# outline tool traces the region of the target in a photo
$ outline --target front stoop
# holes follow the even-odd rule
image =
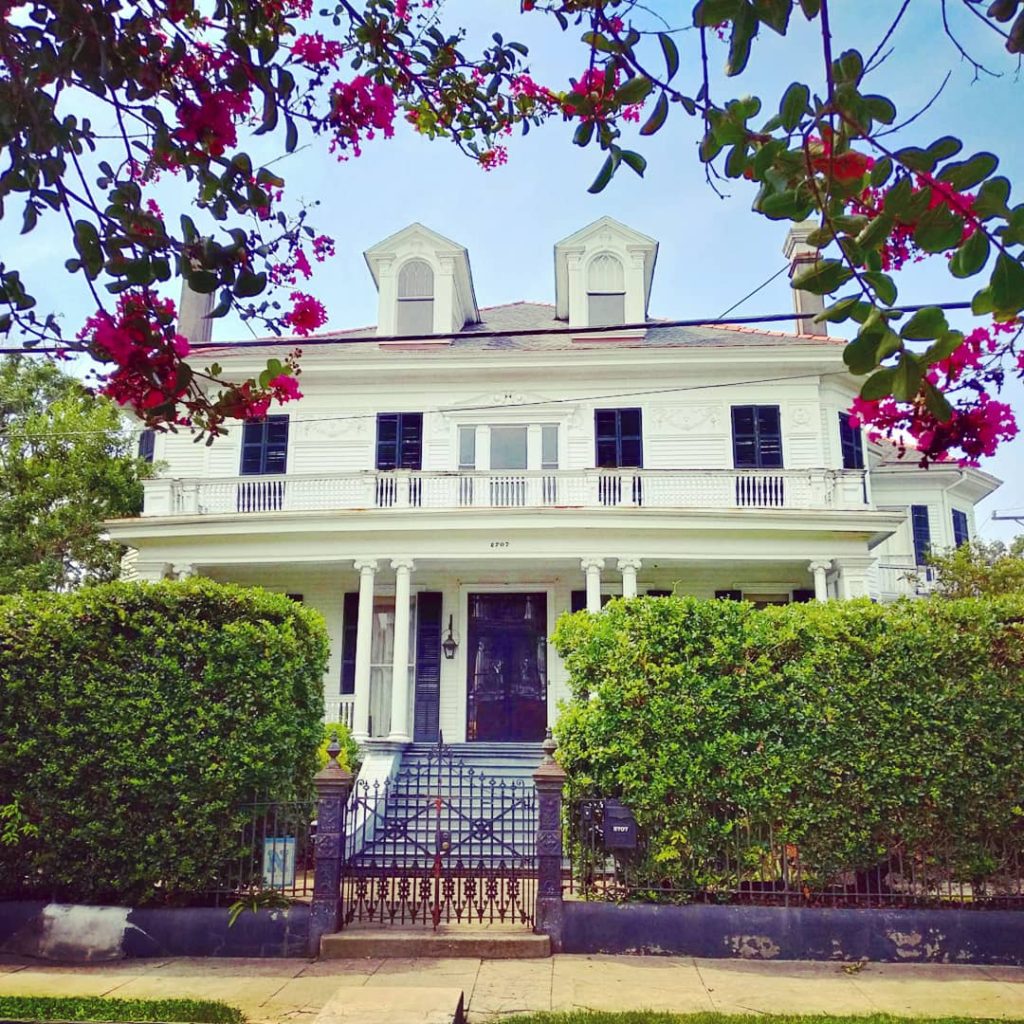
[[[464,994],[461,988],[387,987],[383,986],[365,987],[344,986],[324,1005],[315,1018],[314,1024],[465,1024]]]
[[[549,937],[515,929],[459,926],[444,928],[434,931],[426,928],[416,929],[386,928],[375,929],[357,928],[323,936],[320,953],[322,959],[355,958],[440,958],[519,959],[549,957],[551,953]]]

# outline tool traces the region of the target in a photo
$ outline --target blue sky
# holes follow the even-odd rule
[[[338,163],[319,141],[274,165],[286,180],[289,200],[321,201],[310,222],[337,240],[337,257],[318,267],[308,289],[327,303],[333,329],[374,322],[377,300],[362,251],[412,221],[420,221],[468,247],[480,305],[520,300],[553,301],[553,243],[606,213],[660,240],[650,314],[662,317],[716,317],[784,265],[781,248],[786,226],[751,214],[752,185],[730,181],[721,200],[708,187],[696,155],[700,124],[675,112],[659,135],[636,142],[650,163],[643,181],[624,168],[604,193],[594,197],[585,191],[602,161],[596,148],[581,150],[571,145],[571,126],[553,123],[509,142],[509,164],[485,173],[447,144],[422,140],[400,125],[394,139],[369,142],[360,158]],[[966,151],[993,150],[1002,158],[1001,174],[1024,183],[1024,144],[1019,126],[1021,84],[998,39],[958,0],[949,0],[951,24],[965,49],[1003,75],[977,79],[942,32],[939,0],[915,0],[891,41],[894,52],[870,79],[873,88],[896,101],[902,120],[926,104],[948,70],[952,79],[936,103],[893,143],[928,141],[948,133],[962,137]],[[534,78],[557,87],[582,70],[586,56],[575,29],[563,35],[552,20],[538,13],[519,14],[517,0],[446,0],[444,22],[466,26],[472,44],[486,44],[493,30],[529,45]],[[772,104],[792,79],[823,91],[820,35],[794,14],[794,26],[786,40],[765,31],[756,43],[748,73],[737,83],[721,74],[727,46],[712,39],[712,95],[719,99],[753,92]],[[92,307],[79,282],[64,275],[61,227],[53,217],[17,245],[17,255],[44,309],[57,308],[75,330]],[[832,0],[834,50],[856,47],[866,54],[874,49],[899,6],[896,0]],[[1006,484],[983,505],[977,521],[986,537],[1011,537],[1019,528],[990,520],[992,511],[1024,507],[1020,438],[984,466]],[[951,278],[939,256],[900,274],[900,300],[908,303],[968,299],[974,287]],[[749,315],[790,311],[791,298],[784,274],[738,310]],[[696,32],[677,35],[683,58],[679,81],[696,93],[700,74]],[[176,216],[188,199],[187,185],[172,179],[162,183],[157,197],[166,214]],[[673,26],[688,23],[690,2],[654,4]],[[214,326],[217,340],[248,336],[244,326],[226,319]],[[1016,381],[1006,392],[1024,426],[1024,391]],[[0,229],[0,251],[11,254],[11,225]],[[252,145],[250,151],[266,158],[276,155]]]

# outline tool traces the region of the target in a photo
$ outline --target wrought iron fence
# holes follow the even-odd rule
[[[755,827],[741,818],[716,822],[714,843],[702,843],[699,851],[682,836],[661,854],[649,848],[643,832],[633,824],[634,846],[627,835],[616,837],[612,830],[633,819],[616,810],[610,815],[603,800],[584,800],[566,806],[567,848],[571,866],[571,893],[584,900],[773,905],[782,906],[887,908],[920,906],[979,909],[1024,909],[1024,831],[969,846],[952,838],[943,848],[911,849],[901,843],[883,844],[841,863],[828,852],[828,844],[806,839],[799,844],[770,826]]]
[[[237,831],[236,854],[223,868],[210,894],[217,904],[229,903],[244,897],[271,903],[273,895],[279,896],[282,903],[310,899],[313,889],[314,855],[316,823],[315,802],[279,802],[257,801],[239,807],[239,816],[243,822]]]

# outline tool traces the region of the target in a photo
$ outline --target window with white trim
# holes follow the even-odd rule
[[[433,333],[434,315],[434,272],[429,263],[421,259],[413,259],[402,265],[398,277],[396,335],[420,335]]]
[[[588,326],[619,326],[625,324],[625,277],[623,265],[619,258],[609,253],[602,253],[593,259],[589,265],[587,275]]]

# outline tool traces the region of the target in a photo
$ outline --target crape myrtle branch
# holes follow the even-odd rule
[[[1024,302],[1024,205],[1010,206],[1010,184],[989,152],[961,158],[962,141],[949,136],[896,147],[881,139],[913,127],[920,111],[899,124],[893,100],[866,90],[869,73],[895,52],[907,2],[878,26],[879,41],[867,61],[833,37],[827,0],[700,0],[684,25],[672,25],[636,0],[519,0],[523,13],[581,37],[580,71],[566,82],[541,85],[527,72],[525,47],[496,33],[486,48],[470,56],[463,31],[446,29],[442,4],[429,0],[341,0],[314,20],[311,0],[151,0],[127,6],[119,0],[0,0],[0,215],[20,216],[26,234],[53,211],[63,216],[73,252],[66,269],[86,277],[98,310],[70,339],[54,315],[40,315],[16,265],[0,265],[0,333],[19,332],[24,342],[90,352],[99,365],[97,386],[160,428],[186,427],[212,438],[229,418],[264,416],[271,403],[299,397],[297,352],[248,381],[230,381],[217,366],[198,368],[161,288],[177,277],[199,292],[215,294],[215,317],[234,312],[268,332],[306,335],[325,324],[328,311],[300,287],[334,246],[308,222],[309,209],[288,212],[283,177],[242,150],[239,133],[269,136],[286,155],[319,138],[342,163],[403,124],[428,138],[444,138],[487,171],[507,162],[507,137],[551,119],[569,123],[575,145],[598,147],[605,157],[590,191],[602,191],[623,165],[642,176],[647,159],[624,139],[661,132],[673,112],[700,119],[700,155],[708,181],[750,182],[754,212],[773,220],[819,220],[810,240],[820,258],[793,279],[794,287],[833,297],[851,283],[858,288],[831,301],[821,318],[858,325],[844,355],[851,372],[866,377],[853,419],[932,460],[951,456],[972,463],[1017,432],[1011,410],[995,398],[1007,375],[1022,372],[1016,337]],[[751,96],[719,103],[712,96],[711,63],[724,45],[726,77],[742,77],[761,30],[786,36],[794,18],[818,25],[822,39],[818,83],[794,82],[771,103]],[[938,306],[905,315],[897,311],[896,273],[908,262],[939,256],[955,278],[978,278],[972,310],[983,321],[967,334],[951,329]],[[961,2],[1018,54],[1024,49],[1024,1]],[[188,182],[195,212],[172,223],[152,200],[152,184],[165,174]],[[944,0],[933,16],[957,55],[980,73],[992,70],[963,48],[952,23],[953,6]],[[112,112],[117,132],[97,132],[77,101],[85,92]]]

